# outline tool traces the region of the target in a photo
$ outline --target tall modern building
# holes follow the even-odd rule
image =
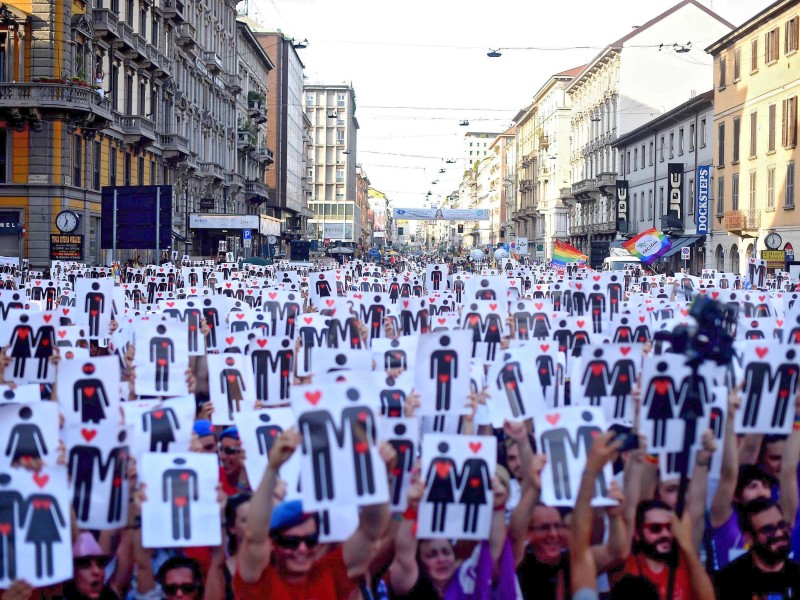
[[[355,92],[349,84],[306,84],[304,88],[305,102],[305,113],[311,122],[312,154],[313,165],[309,166],[308,179],[314,190],[308,204],[315,216],[308,222],[311,239],[358,244],[360,237],[363,241],[361,209],[357,203],[356,158],[358,122],[355,115],[356,107]]]
[[[195,255],[210,249],[216,240],[211,233],[234,232],[242,216],[258,223],[263,174],[266,122],[259,100],[240,109],[236,99],[253,91],[259,98],[267,96],[266,73],[271,67],[267,58],[263,62],[248,49],[245,54],[237,46],[244,33],[237,25],[234,0],[98,0],[92,3],[70,0],[63,2],[6,2],[0,30],[5,40],[5,58],[0,67],[0,230],[14,233],[0,237],[0,254],[17,255],[19,228],[28,228],[22,249],[36,268],[50,265],[50,235],[58,233],[54,219],[63,209],[76,212],[79,222],[72,235],[81,243],[81,259],[92,264],[107,261],[100,248],[101,187],[111,185],[173,185],[174,204],[172,224],[174,247]],[[226,213],[236,218],[217,219],[213,225],[202,214]],[[247,181],[253,182],[254,192],[248,198]],[[230,242],[242,237],[232,233]]]
[[[694,95],[710,88],[712,61],[699,44],[689,44],[691,40],[713,39],[729,32],[733,26],[696,0],[683,0],[665,12],[631,31],[601,50],[571,82],[566,90],[571,100],[571,146],[570,151],[571,193],[576,203],[570,221],[570,242],[588,255],[593,266],[598,266],[609,253],[610,245],[616,236],[615,193],[620,164],[614,143],[618,137],[626,134],[687,101]],[[674,42],[686,39],[686,46]]]
[[[303,108],[303,64],[296,50],[303,46],[279,32],[256,32],[255,36],[276,67],[269,75],[269,86],[270,92],[267,103],[269,122],[267,132],[268,146],[275,151],[275,163],[267,169],[266,178],[270,199],[267,205],[267,213],[282,220],[281,237],[286,240],[305,238],[308,218],[313,215],[308,208],[307,197],[311,187],[307,180],[307,174],[311,165],[307,163],[307,135],[306,118]]]

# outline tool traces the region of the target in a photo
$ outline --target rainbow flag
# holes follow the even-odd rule
[[[567,243],[556,240],[554,252],[551,264],[563,266],[567,264],[582,261],[586,261],[588,257],[580,252],[579,250]]]
[[[649,265],[665,253],[672,247],[672,243],[666,235],[654,228],[652,228],[641,233],[621,245],[626,249],[634,256],[638,257],[644,264]]]

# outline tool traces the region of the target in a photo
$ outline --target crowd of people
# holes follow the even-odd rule
[[[797,414],[789,435],[736,434],[734,418],[742,403],[742,386],[729,390],[722,442],[709,431],[700,435],[689,478],[664,479],[639,427],[640,390],[632,390],[636,415],[632,427],[611,429],[596,435],[584,463],[575,507],[551,506],[542,503],[543,473],[549,457],[535,445],[536,417],[506,422],[499,429],[475,419],[489,392],[472,388],[458,434],[493,437],[497,440],[497,466],[491,477],[492,520],[487,539],[427,539],[417,535],[419,512],[428,485],[417,452],[403,512],[392,512],[389,502],[361,507],[353,534],[339,543],[320,542],[321,513],[304,509],[303,502],[288,491],[282,474],[294,454],[302,452],[303,438],[294,427],[279,434],[270,447],[268,463],[255,486],[246,466],[246,457],[237,426],[212,424],[214,412],[224,410],[210,401],[207,356],[192,356],[185,380],[197,403],[190,451],[219,457],[218,498],[222,543],[213,547],[146,548],[142,536],[142,504],[159,491],[145,488],[135,458],[128,458],[127,477],[130,501],[127,522],[117,529],[81,530],[72,511],[72,578],[55,585],[37,588],[17,577],[0,594],[3,600],[36,598],[169,600],[326,599],[585,599],[602,597],[671,600],[774,600],[800,597],[800,566],[794,559],[800,550],[798,462],[800,457],[800,395],[794,401]],[[121,351],[123,401],[137,400],[135,351],[131,346]],[[8,507],[13,505],[0,488],[0,569],[9,570]],[[381,267],[382,276],[413,272],[422,277],[427,259],[420,256],[416,262],[403,257]],[[610,464],[615,474],[604,507],[593,506],[597,477]],[[398,465],[397,449],[383,441],[378,449],[391,485]],[[403,417],[415,418],[426,399],[413,392],[404,399]],[[524,267],[533,282],[545,283],[564,275],[561,271]],[[344,295],[360,291],[357,281],[366,263],[350,264]],[[84,340],[92,356],[113,355],[115,350],[102,340]],[[71,402],[53,385],[42,385],[42,401]],[[10,368],[15,359],[5,351],[2,384],[14,389]],[[37,472],[42,460],[22,456],[14,468]],[[59,369],[70,368],[60,347],[48,359]],[[12,273],[19,289],[30,289],[31,275]],[[359,320],[358,331],[364,346],[371,340],[368,326]],[[395,322],[384,322],[386,337],[401,337]],[[274,282],[276,267],[261,267],[260,277]],[[304,313],[318,312],[303,287]],[[176,299],[188,296],[178,276],[173,288]],[[722,455],[719,476],[711,473],[712,457]],[[310,384],[314,376],[293,376],[292,385]],[[108,335],[120,326],[124,311],[118,309]],[[46,279],[68,281],[70,273],[65,270]],[[127,282],[131,268],[123,268],[117,286]],[[590,269],[573,269],[571,276],[590,276]],[[209,335],[211,323],[200,319],[201,333]],[[510,327],[503,348],[512,343],[516,332]],[[514,277],[514,265],[495,274]],[[393,367],[386,373],[398,378],[404,369]],[[62,446],[60,465],[67,460]],[[38,311],[37,306],[14,309]]]

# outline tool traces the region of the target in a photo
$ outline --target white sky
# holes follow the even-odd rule
[[[269,29],[279,29],[298,40],[309,39],[308,48],[299,51],[309,81],[328,83],[352,82],[357,98],[356,116],[359,122],[357,161],[363,165],[373,187],[386,192],[395,207],[421,207],[429,190],[434,204],[456,188],[465,168],[462,159],[463,134],[468,130],[500,132],[508,127],[517,111],[525,107],[550,75],[588,62],[603,47],[673,6],[677,0],[420,0],[250,0],[250,15]],[[775,0],[700,0],[737,27]],[[558,51],[506,50],[500,59],[485,56],[490,48],[532,47],[554,48],[591,47]],[[715,40],[674,40],[664,42],[692,42],[693,47],[706,47]],[[460,159],[457,164],[444,164],[446,158]],[[470,127],[459,127],[462,118],[470,121]]]

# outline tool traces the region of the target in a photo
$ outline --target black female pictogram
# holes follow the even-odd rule
[[[591,406],[600,406],[602,398],[607,395],[607,387],[610,382],[609,366],[604,357],[603,349],[599,348],[593,351],[592,355],[592,359],[587,362],[585,368],[581,383],[584,387],[584,394],[589,400]]]
[[[502,341],[503,325],[501,317],[497,312],[491,312],[485,316],[484,323],[483,337],[482,341],[487,345],[486,361],[494,361],[497,349],[500,345]],[[494,311],[497,305],[491,303],[490,308]]]
[[[458,473],[454,460],[448,456],[449,446],[446,442],[439,442],[437,449],[440,454],[432,460],[425,478],[425,490],[424,501],[433,505],[433,511],[431,525],[431,532],[444,532],[447,507],[455,502],[455,491],[458,487]]]
[[[484,330],[484,320],[478,311],[478,306],[474,303],[469,305],[469,310],[462,316],[462,328],[466,330],[472,330],[472,351],[471,356],[476,357],[477,348],[478,344],[483,340]]]
[[[52,576],[54,572],[53,551],[54,544],[62,542],[61,534],[59,528],[66,527],[67,523],[55,497],[48,494],[36,493],[28,497],[27,503],[28,511],[28,518],[25,541],[33,545],[35,549],[35,569],[37,578],[48,577]]]
[[[91,363],[85,363],[81,369],[85,377],[77,380],[73,386],[73,410],[81,415],[81,423],[99,423],[106,418],[104,407],[110,407],[110,398],[105,389],[102,380],[94,375],[96,371],[95,365]]]
[[[491,477],[487,463],[483,458],[470,457],[463,463],[459,481],[460,494],[458,502],[464,506],[463,532],[475,533],[477,529],[478,517],[481,506],[486,505],[488,501],[486,491],[490,485]]]
[[[653,447],[659,449],[664,447],[666,443],[667,427],[667,422],[674,417],[674,411],[677,401],[677,392],[674,380],[667,374],[668,366],[666,362],[660,361],[656,367],[657,374],[651,379],[647,388],[644,393],[642,406],[648,409],[647,418],[653,421]]]
[[[556,370],[553,358],[548,354],[538,354],[535,360],[537,372],[542,389],[543,397],[547,399],[547,392],[548,388],[555,385]],[[554,406],[558,406],[557,400]]]
[[[331,291],[330,283],[325,279],[325,275],[321,272],[315,282],[315,290],[317,294],[320,298],[324,297],[328,297],[332,296]]]
[[[12,488],[10,475],[0,472],[0,580],[14,581],[17,577],[17,556],[16,547],[17,535],[21,533],[20,529],[25,523],[28,506],[21,494]]]
[[[18,413],[20,421],[15,424],[11,429],[5,451],[5,456],[10,457],[11,466],[17,466],[22,459],[41,459],[48,454],[47,446],[43,435],[38,425],[29,422],[33,416],[33,410],[27,406],[22,406]]]
[[[56,334],[55,327],[48,324],[40,326],[33,341],[34,350],[33,357],[38,359],[37,376],[40,379],[46,379],[48,374],[49,366],[49,358],[53,355],[53,350],[56,344]]]
[[[175,346],[173,340],[165,335],[167,330],[165,325],[161,324],[155,329],[159,335],[151,337],[149,344],[149,359],[155,368],[155,390],[167,392],[169,388],[169,368],[170,364],[175,362]]]
[[[609,394],[615,398],[614,419],[624,419],[626,414],[626,407],[627,399],[632,392],[635,375],[635,364],[632,359],[624,358],[617,361],[611,373],[610,382],[611,389]]]
[[[150,437],[149,452],[169,452],[169,445],[175,441],[175,431],[180,429],[180,425],[175,412],[171,407],[166,407],[162,405],[142,414],[142,424],[144,433],[150,433]]]
[[[14,359],[14,364],[13,377],[18,378],[24,377],[25,372],[25,367],[27,359],[33,357],[33,347],[34,331],[29,322],[29,317],[26,313],[19,316],[19,322],[12,331],[10,339],[8,355]]]
[[[206,325],[209,331],[207,335],[208,341],[208,347],[215,348],[217,345],[217,339],[216,332],[220,324],[220,318],[218,309],[213,304],[212,299],[206,298],[203,302],[204,305],[202,311],[206,321]]]
[[[199,500],[199,480],[197,472],[190,468],[184,466],[187,461],[183,458],[176,458],[172,461],[175,467],[165,470],[162,475],[162,501],[170,504],[172,539],[177,540],[181,539],[190,540],[192,536],[191,523],[191,503]]]
[[[475,299],[484,300],[496,300],[497,298],[496,292],[490,286],[490,281],[487,279],[482,279],[479,284],[479,289],[475,293]]]

